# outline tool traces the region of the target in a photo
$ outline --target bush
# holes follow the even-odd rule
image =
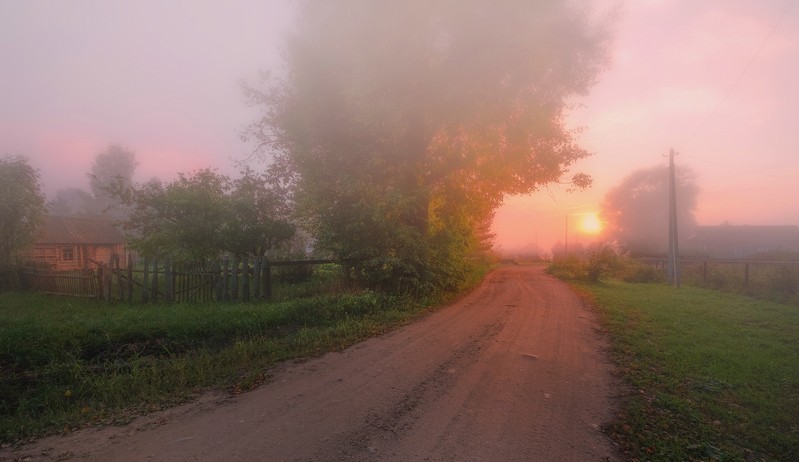
[[[625,282],[634,283],[657,283],[664,282],[665,279],[663,270],[653,265],[640,262],[632,259],[627,258],[619,260],[619,265],[615,275]]]
[[[590,282],[596,282],[607,275],[618,266],[618,255],[614,248],[607,244],[602,243],[595,247],[586,251],[587,261],[585,265],[584,278]]]
[[[571,255],[554,259],[547,269],[547,273],[548,273],[560,279],[573,280],[583,280],[585,277],[585,268],[582,262],[575,255]]]
[[[602,243],[586,251],[583,258],[573,255],[553,261],[547,271],[551,275],[562,279],[592,282],[597,282],[608,277],[618,278],[626,282],[639,283],[656,283],[663,282],[665,278],[664,272],[656,266],[640,262],[620,254],[612,244]]]

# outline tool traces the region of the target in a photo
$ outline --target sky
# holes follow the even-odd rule
[[[590,174],[595,182],[589,190],[570,194],[564,185],[551,185],[533,194],[508,198],[496,214],[494,226],[498,247],[510,251],[538,246],[546,251],[558,241],[588,242],[595,238],[590,229],[581,227],[599,208],[606,192],[634,170],[666,164],[669,148],[677,150],[676,164],[694,169],[701,190],[696,215],[699,224],[799,224],[799,6],[792,0],[639,0],[622,3],[615,29],[611,64],[587,96],[575,98],[568,125],[581,129],[580,143],[594,155],[576,164],[574,170]],[[165,2],[64,0],[0,1],[0,154],[25,155],[40,172],[44,190],[52,198],[58,189],[73,187],[88,189],[87,173],[95,156],[113,142],[134,151],[140,163],[135,180],[174,179],[176,173],[211,167],[229,175],[237,173],[236,161],[248,159],[254,147],[242,141],[238,133],[258,112],[247,106],[239,85],[242,80],[255,81],[262,70],[281,71],[280,51],[282,34],[291,27],[295,8],[286,0],[180,1]],[[615,0],[593,0],[597,15],[614,7]]]

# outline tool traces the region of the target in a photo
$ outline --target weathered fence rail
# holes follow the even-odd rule
[[[82,270],[78,272],[59,272],[36,270],[23,270],[19,275],[23,289],[51,294],[87,297],[109,301],[180,302],[246,301],[272,299],[272,268],[282,266],[316,265],[338,262],[334,260],[324,259],[285,261],[271,261],[265,258],[236,258],[224,259],[204,269],[186,269],[169,261],[145,258],[136,264],[129,255],[127,268],[120,267],[119,255],[112,255],[108,265],[92,270]]]
[[[20,272],[19,277],[20,284],[23,289],[33,291],[54,295],[63,295],[92,298],[98,298],[99,293],[100,281],[93,270],[84,270],[64,272],[54,272],[44,271],[29,270]]]

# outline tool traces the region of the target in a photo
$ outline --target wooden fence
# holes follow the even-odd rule
[[[20,286],[25,290],[40,292],[55,295],[63,295],[92,298],[97,298],[100,291],[101,284],[94,270],[63,271],[59,272],[55,272],[32,269],[20,272],[19,277]]]
[[[119,255],[112,255],[108,265],[92,270],[84,270],[73,272],[56,272],[31,269],[19,273],[22,289],[57,295],[79,296],[113,301],[170,302],[198,302],[267,300],[272,298],[272,268],[280,266],[314,265],[338,262],[334,260],[271,261],[262,257],[256,258],[224,259],[211,265],[210,269],[195,270],[183,268],[169,261],[145,258],[138,264],[133,264],[133,259],[129,256],[127,268],[120,267]]]
[[[692,258],[680,258],[680,264],[682,279],[698,285],[709,286],[736,285],[745,290],[749,290],[765,283],[772,285],[781,284],[790,290],[792,284],[799,284],[799,261],[781,260],[752,260],[730,259]],[[665,269],[667,264],[667,258],[656,257],[652,258],[640,258],[637,260]]]

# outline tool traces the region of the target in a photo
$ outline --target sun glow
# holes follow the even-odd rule
[[[598,213],[588,213],[582,217],[582,219],[580,222],[580,228],[583,233],[590,234],[598,234],[603,230],[603,225],[597,214]]]

